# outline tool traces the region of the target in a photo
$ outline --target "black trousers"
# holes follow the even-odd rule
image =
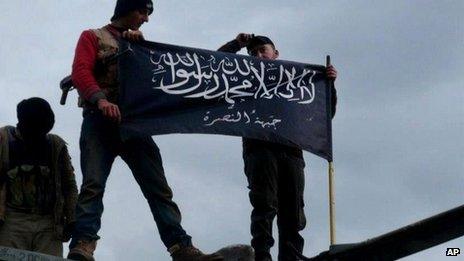
[[[255,251],[257,261],[266,257],[270,257],[270,249],[274,244],[274,239],[272,235],[272,222],[277,215],[277,223],[279,235],[279,260],[297,260],[296,256],[287,245],[290,243],[301,253],[303,250],[304,240],[299,233],[306,226],[306,218],[303,210],[304,204],[303,200],[304,186],[304,170],[305,164],[301,154],[292,153],[294,149],[282,149],[283,146],[248,146],[243,154],[245,165],[245,173],[247,177],[249,186],[249,197],[253,208],[251,216],[251,229],[252,239],[251,243]]]

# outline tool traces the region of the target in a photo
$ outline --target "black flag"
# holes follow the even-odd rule
[[[133,51],[119,58],[120,106],[123,116],[121,127],[123,134],[137,132],[152,135],[174,133],[200,133],[232,135],[265,140],[302,148],[328,160],[332,161],[330,90],[325,74],[325,67],[320,65],[312,65],[280,60],[264,60],[248,56],[149,42],[138,44],[121,42],[121,51],[128,48]]]

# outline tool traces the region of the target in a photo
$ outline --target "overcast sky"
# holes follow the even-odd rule
[[[274,41],[282,59],[318,64],[325,64],[325,55],[330,54],[339,74],[336,84],[340,101],[333,124],[336,200],[337,243],[351,243],[368,239],[463,204],[464,194],[464,77],[464,0],[401,0],[381,1],[341,0],[337,1],[289,0],[234,0],[156,0],[150,22],[141,28],[146,38],[155,41],[214,50],[240,32],[269,35]],[[68,141],[79,186],[81,182],[78,144],[82,111],[76,107],[77,93],[70,93],[66,107],[59,105],[59,81],[70,72],[76,42],[82,30],[101,27],[108,22],[113,13],[115,0],[80,0],[70,1],[48,0],[1,0],[0,5],[0,89],[0,125],[16,125],[15,106],[22,99],[34,96],[46,98],[51,104],[57,116],[54,131]],[[167,177],[183,215],[183,225],[198,247],[209,253],[228,244],[249,243],[249,216],[251,211],[243,168],[240,138],[212,135],[165,135],[154,138],[161,150]],[[96,255],[97,260],[170,260],[160,239],[146,201],[127,167],[121,160],[117,160],[108,182],[104,200],[105,208]],[[304,253],[312,257],[328,248],[327,162],[306,152],[306,184],[305,197],[308,225],[302,234],[306,241]],[[444,260],[446,247],[459,247],[464,251],[464,237],[409,257],[404,260]]]

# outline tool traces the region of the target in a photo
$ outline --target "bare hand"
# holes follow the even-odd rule
[[[143,41],[144,39],[144,37],[141,31],[137,30],[127,30],[122,33],[122,38],[126,39],[129,41],[136,42]]]
[[[328,79],[335,81],[337,77],[337,72],[334,66],[330,65],[327,67],[326,74]]]
[[[98,102],[98,109],[101,110],[104,116],[107,117],[116,122],[119,123],[121,122],[121,114],[119,109],[118,106],[110,102],[109,102],[105,99],[100,99]]]
[[[253,36],[253,34],[243,33],[241,33],[237,35],[236,39],[238,42],[241,48],[246,47],[248,44],[250,40]]]

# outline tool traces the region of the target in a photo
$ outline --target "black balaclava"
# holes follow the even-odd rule
[[[111,21],[113,21],[126,15],[132,11],[140,9],[145,9],[145,8],[149,10],[149,16],[153,11],[153,4],[151,0],[117,0],[117,1],[113,17],[112,16]]]
[[[17,127],[20,133],[24,140],[29,141],[43,140],[48,132],[50,132],[54,125],[55,121],[55,117],[50,105],[46,100],[37,97],[33,97],[22,101],[17,105],[17,114],[18,122]]]

